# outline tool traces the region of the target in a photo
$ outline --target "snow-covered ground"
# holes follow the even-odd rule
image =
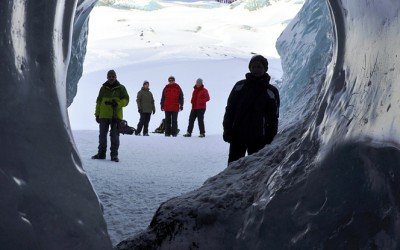
[[[228,145],[222,141],[220,136],[209,136],[205,138],[194,137],[190,138],[179,137],[174,138],[152,133],[149,137],[135,136],[120,136],[121,142],[119,153],[120,163],[110,162],[108,155],[108,160],[93,160],[89,157],[96,152],[98,131],[74,131],[74,137],[83,162],[84,167],[104,207],[104,215],[113,245],[133,235],[148,226],[154,213],[161,203],[171,198],[198,188],[207,179],[223,170],[226,166]]]
[[[288,1],[272,2],[271,6],[255,11],[250,11],[240,6],[234,8],[213,2],[202,2],[194,3],[166,1],[156,1],[163,7],[152,11],[114,8],[102,6],[94,8],[90,21],[88,47],[84,68],[84,74],[78,85],[78,93],[69,109],[70,121],[83,164],[103,205],[109,233],[114,244],[146,228],[159,205],[170,198],[198,188],[208,178],[218,173],[226,167],[228,149],[228,145],[222,141],[222,121],[227,98],[234,83],[243,78],[248,71],[248,62],[254,52],[268,57],[270,63],[269,70],[274,82],[279,81],[282,75],[280,60],[275,48],[275,43],[279,35],[301,7],[303,1]],[[148,80],[155,99],[157,112],[151,119],[149,130],[153,131],[159,124],[164,115],[159,109],[159,101],[168,76],[174,75],[183,90],[185,98],[184,111],[179,113],[178,123],[182,135],[186,130],[190,109],[190,98],[195,80],[199,77],[204,79],[205,87],[210,91],[211,100],[208,104],[205,120],[207,138],[197,138],[198,128],[196,123],[193,138],[167,138],[154,134],[149,137],[121,136],[121,144],[119,154],[121,162],[117,164],[109,161],[96,161],[89,159],[97,150],[98,126],[94,119],[95,100],[101,85],[105,80],[106,72],[110,69],[115,69],[120,82],[125,85],[131,98],[131,102],[124,110],[124,118],[135,128],[139,118],[135,100],[144,80]]]

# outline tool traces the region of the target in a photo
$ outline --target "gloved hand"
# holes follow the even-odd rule
[[[98,117],[97,115],[95,119],[97,123],[100,123],[99,115]]]
[[[143,112],[142,111],[141,109],[138,109],[138,112],[139,114]]]
[[[110,100],[112,101],[106,101],[105,104],[107,105],[111,105],[113,107],[117,107],[118,106],[118,102],[114,99]]]
[[[223,140],[228,143],[231,143],[233,138],[232,137],[232,133],[230,131],[224,130],[223,135]]]
[[[184,110],[183,109],[183,106],[180,106],[180,111]]]
[[[118,107],[118,103],[114,98],[112,101],[112,107]]]
[[[154,115],[155,114],[155,110],[153,110],[152,114]]]

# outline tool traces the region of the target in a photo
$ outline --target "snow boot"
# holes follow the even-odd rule
[[[149,134],[148,133],[144,133],[143,136],[149,136]]]
[[[116,156],[112,156],[111,159],[111,161],[118,162],[119,162],[119,158]]]
[[[205,136],[205,134],[200,134],[199,136],[200,138],[204,138]]]
[[[186,137],[191,137],[191,133],[187,132],[187,133],[182,136]]]
[[[91,159],[105,159],[106,158],[105,154],[101,154],[99,153],[97,154],[92,156]]]

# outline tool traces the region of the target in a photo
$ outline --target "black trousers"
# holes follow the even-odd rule
[[[119,139],[119,133],[117,127],[117,123],[115,120],[109,119],[100,119],[99,126],[99,142],[98,151],[99,155],[104,155],[106,154],[107,146],[107,135],[110,127],[110,134],[111,144],[110,151],[111,151],[110,155],[113,156],[118,156],[118,151],[120,142]]]
[[[189,118],[189,126],[188,124],[187,132],[191,134],[193,130],[194,126],[194,123],[197,117],[199,129],[200,130],[200,134],[205,134],[204,117],[205,111],[207,110],[203,109],[192,109]]]
[[[246,143],[236,142],[232,142],[230,145],[228,163],[239,159],[245,156],[247,150],[248,155],[250,155],[257,152],[263,148],[267,144],[263,143]]]
[[[177,125],[178,112],[169,111],[165,111],[165,135],[177,135],[178,123]]]
[[[151,113],[140,113],[140,118],[139,122],[137,126],[136,134],[142,133],[141,132],[143,127],[144,127],[143,132],[143,134],[147,134],[148,132],[148,128],[151,116]]]

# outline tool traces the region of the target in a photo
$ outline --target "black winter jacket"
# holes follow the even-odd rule
[[[235,142],[251,144],[252,143],[263,143],[267,144],[271,143],[278,130],[278,124],[280,100],[277,88],[269,84],[270,78],[269,74],[257,78],[248,72],[245,79],[236,83],[231,92],[228,99],[223,122],[224,134],[224,140],[230,143]]]

